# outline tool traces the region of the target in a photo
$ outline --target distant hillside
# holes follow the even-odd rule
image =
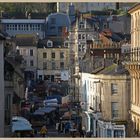
[[[47,15],[51,13],[56,12],[56,3],[0,3],[0,12],[1,10],[0,16],[2,16],[4,18],[27,18],[29,14],[30,14],[32,18],[43,18],[47,16]]]

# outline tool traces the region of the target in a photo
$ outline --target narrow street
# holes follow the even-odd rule
[[[53,97],[53,93],[55,93],[59,88],[60,87],[56,87],[54,91],[49,90],[52,88],[46,89],[50,91],[51,91],[52,96],[43,95],[44,91],[36,86],[36,90],[28,93],[27,100],[25,100],[22,106],[28,113],[23,112],[21,115],[27,119],[28,120],[29,120],[33,129],[33,136],[31,133],[31,137],[43,137],[41,132],[42,127],[45,126],[47,130],[46,138],[47,137],[76,137],[74,132],[73,136],[70,131],[72,130],[70,129],[75,129],[76,132],[78,129],[77,117],[76,119],[77,114],[73,114],[77,112],[67,109],[69,108],[69,104],[68,106],[63,106],[61,102],[62,102],[62,100],[63,96],[57,96]],[[43,87],[43,83],[42,82],[39,86]],[[75,117],[73,119],[72,115],[72,113]],[[38,94],[39,92],[42,96],[40,96]],[[58,124],[58,126],[56,129],[56,125]],[[67,131],[67,133],[64,133],[64,131]],[[28,134],[30,135],[30,131]],[[63,85],[62,82],[61,85]],[[26,110],[27,108],[28,110],[28,111]],[[76,125],[77,127],[77,128],[75,127]],[[59,133],[58,131],[59,129]]]

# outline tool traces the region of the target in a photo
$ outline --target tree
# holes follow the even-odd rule
[[[52,12],[56,12],[56,3],[0,3],[0,11],[4,11],[4,13],[14,13],[12,14],[16,13],[16,14],[20,13],[25,15],[26,12],[31,13],[48,13],[48,14]]]

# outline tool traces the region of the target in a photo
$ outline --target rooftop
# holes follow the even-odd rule
[[[50,41],[54,42],[53,43],[53,46],[51,47],[56,48],[60,48],[61,45],[61,48],[64,47],[64,40],[65,42],[64,38],[60,37],[48,37],[48,38],[41,40],[39,40],[38,44],[38,48],[45,48],[43,47],[47,48],[51,48],[47,46],[47,42]]]
[[[120,64],[113,64],[109,66],[104,68],[104,69],[97,73],[99,74],[112,75],[120,75],[124,74],[128,75],[130,73]]]
[[[1,19],[1,23],[45,23],[45,19]]]
[[[18,36],[13,40],[15,41],[17,46],[36,46],[37,42],[36,38],[33,36]]]

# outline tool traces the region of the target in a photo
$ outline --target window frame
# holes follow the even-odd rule
[[[34,55],[33,50],[34,49],[30,49],[30,56],[33,56]]]
[[[119,116],[118,102],[111,102],[111,118],[114,119],[118,118]]]
[[[43,58],[47,58],[47,53],[45,52],[43,52]]]
[[[60,62],[60,68],[62,71],[65,67],[65,63],[64,62]]]
[[[55,52],[52,52],[51,54],[51,58],[54,59],[55,59]]]
[[[56,68],[56,63],[54,61],[50,64],[52,64],[52,70],[55,70]]]
[[[33,67],[34,65],[34,60],[30,60],[30,66]]]
[[[116,83],[111,83],[111,94],[113,95],[117,95],[118,93],[118,84]],[[115,86],[115,87],[114,88],[114,86]]]

